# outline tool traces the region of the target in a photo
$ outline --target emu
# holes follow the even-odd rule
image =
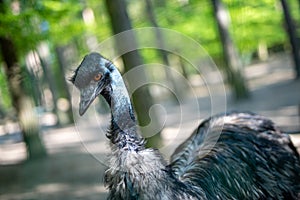
[[[79,115],[83,115],[95,98],[99,95],[103,96],[111,108],[111,124],[106,136],[110,141],[112,155],[110,159],[109,167],[105,174],[105,183],[109,191],[108,199],[138,199],[155,200],[210,199],[214,200],[235,199],[300,199],[300,161],[299,156],[288,135],[282,132],[268,119],[252,113],[236,112],[214,116],[203,121],[185,142],[180,145],[173,154],[168,164],[157,149],[145,148],[145,141],[138,133],[134,111],[124,82],[116,66],[110,61],[98,53],[93,52],[85,56],[82,62],[75,71],[71,81],[80,91]],[[215,145],[212,145],[210,140],[205,138],[212,138],[219,137]]]

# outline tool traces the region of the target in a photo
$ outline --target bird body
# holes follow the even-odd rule
[[[184,199],[290,199],[300,199],[300,161],[299,156],[288,135],[279,131],[271,121],[261,116],[250,113],[241,113],[235,112],[215,116],[203,121],[187,140],[176,149],[169,164],[164,159],[158,150],[145,147],[145,141],[138,133],[134,111],[125,85],[119,72],[112,62],[97,53],[91,53],[84,58],[71,80],[80,91],[81,95],[79,112],[81,116],[97,96],[101,94],[111,107],[111,124],[107,135],[112,150],[109,167],[105,174],[105,183],[109,190],[108,199],[147,199],[151,200],[161,199],[165,200]]]

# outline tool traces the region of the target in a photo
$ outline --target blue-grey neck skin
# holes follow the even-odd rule
[[[108,199],[179,199],[200,199],[193,197],[197,196],[195,190],[179,182],[172,174],[173,172],[167,167],[167,163],[158,150],[144,148],[144,139],[138,133],[136,125],[136,120],[130,98],[121,75],[114,65],[111,63],[107,66],[110,72],[109,77],[110,82],[101,94],[106,100],[110,106],[111,110],[111,126],[107,135],[111,142],[112,156],[111,154],[109,168],[105,174],[105,183],[110,191]]]
[[[132,150],[144,149],[144,141],[137,132],[136,121],[134,114],[134,110],[131,103],[130,98],[123,80],[121,75],[115,66],[112,63],[110,66],[111,74],[110,72],[111,81],[110,85],[104,90],[102,94],[105,98],[110,106],[112,119],[111,122],[111,127],[109,132],[107,135],[113,144],[118,143],[118,147],[127,149]]]
[[[142,138],[137,134],[136,121],[133,108],[131,104],[129,96],[121,75],[115,65],[110,61],[97,53],[89,53],[83,60],[80,65],[76,70],[74,75],[71,79],[72,83],[80,90],[80,97],[79,114],[83,115],[97,96],[102,95],[110,105],[112,118],[110,130],[107,135],[111,142],[120,148],[137,149],[143,148],[144,144]],[[100,80],[95,80],[94,76],[99,76]]]

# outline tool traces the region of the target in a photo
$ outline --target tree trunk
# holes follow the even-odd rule
[[[10,90],[12,102],[13,105],[16,110],[21,129],[27,149],[29,159],[34,159],[46,156],[46,150],[40,138],[39,133],[39,128],[38,119],[34,110],[32,102],[26,95],[23,89],[22,84],[23,77],[22,76],[21,69],[18,63],[17,49],[10,38],[6,36],[0,36],[0,43],[1,53],[5,66],[5,72],[7,77],[9,90]],[[5,14],[6,12],[6,8],[3,0],[0,0],[0,13]]]
[[[71,97],[66,80],[67,79],[65,73],[65,67],[70,63],[66,63],[64,54],[65,48],[66,47],[61,46],[57,46],[55,49],[58,61],[59,66],[56,74],[57,76],[58,83],[60,83],[60,97],[65,98],[69,104],[70,105],[71,105]],[[74,123],[72,108],[71,106],[69,106],[69,107],[65,113],[67,118],[66,120],[62,120],[60,121],[65,121],[64,124],[73,123]],[[58,114],[60,115],[64,114],[62,113]]]
[[[132,29],[131,23],[128,16],[126,8],[126,2],[123,0],[116,0],[112,1],[110,0],[106,0],[106,4],[107,10],[111,20],[112,29],[114,34],[117,34],[124,31]],[[153,103],[153,100],[147,87],[143,87],[135,91],[133,95],[133,102],[137,115],[140,126],[144,126],[150,123],[150,118],[148,113]],[[130,70],[143,64],[142,59],[140,55],[137,50],[131,51],[122,55],[122,59],[124,63],[126,73]],[[135,37],[133,33],[129,32],[121,41],[115,41],[117,45],[118,51],[121,52],[129,46],[138,48]],[[154,136],[147,138],[148,142],[147,145],[152,146],[157,146],[160,141],[160,133],[156,133]],[[151,124],[154,127],[159,127],[159,121],[157,116],[153,116],[151,120]],[[145,80],[147,80],[147,75],[145,71],[138,70],[141,73],[136,75]],[[143,133],[144,137],[148,135],[153,135],[153,133],[150,133],[143,128]],[[132,80],[128,80],[129,88],[135,84]]]
[[[250,95],[246,86],[245,81],[242,75],[241,70],[242,67],[235,47],[230,36],[228,28],[229,26],[229,18],[227,10],[224,7],[221,0],[212,0],[213,5],[214,13],[218,27],[223,49],[224,56],[226,64],[226,68],[225,71],[227,76],[227,80],[229,84],[233,90],[234,96],[236,100],[246,98]]]
[[[51,70],[50,69],[49,63],[47,62],[47,58],[45,58],[39,54],[39,57],[45,78],[48,83],[50,91],[51,91],[53,103],[53,111],[56,116],[58,116],[59,112],[58,114],[57,102],[58,98],[57,92],[57,88],[55,83],[55,79]],[[56,125],[60,125],[60,121],[59,116]]]
[[[160,7],[166,7],[166,0],[154,0],[155,6]]]
[[[1,37],[0,42],[2,56],[5,63],[5,71],[7,78],[8,82],[8,86],[10,91],[13,105],[16,110],[18,117],[21,129],[28,152],[28,158],[33,159],[43,157],[47,154],[44,146],[39,136],[39,128],[38,119],[34,110],[33,105],[30,99],[26,96],[22,87],[22,78],[21,69],[18,63],[18,59],[14,45],[11,40],[7,38]]]
[[[169,61],[167,52],[163,49],[166,49],[165,46],[163,35],[158,27],[159,27],[154,14],[152,5],[151,0],[145,0],[146,8],[147,9],[145,9],[148,16],[150,22],[153,27],[158,28],[156,29],[155,30],[156,42],[159,48],[158,51],[161,58],[165,66],[166,65],[168,67],[164,68],[166,77],[169,82],[170,80],[171,85],[171,89],[174,91],[175,95],[176,96],[172,95],[173,99],[174,102],[178,102],[176,97],[177,95],[181,96],[179,98],[185,97],[184,96],[183,92],[186,90],[180,90],[174,77],[172,74],[172,70],[170,68],[170,63]]]
[[[280,0],[283,9],[285,22],[286,24],[286,29],[290,42],[292,49],[292,54],[294,62],[294,66],[296,74],[296,79],[299,79],[300,77],[300,48],[299,43],[297,37],[296,30],[291,14],[290,9],[286,0]]]

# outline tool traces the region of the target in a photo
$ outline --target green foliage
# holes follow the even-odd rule
[[[99,42],[103,41],[111,35],[110,22],[106,12],[105,1],[93,0],[80,1],[76,0],[5,0],[5,13],[0,13],[0,36],[8,37],[13,40],[18,50],[20,57],[24,58],[28,51],[36,48],[39,43],[46,40],[51,48],[51,53],[54,54],[55,46],[62,46],[71,43],[75,44],[80,55],[84,54],[89,51],[86,42],[88,36],[96,36]],[[233,39],[242,57],[248,57],[256,52],[260,43],[264,43],[269,47],[280,45],[286,46],[288,40],[284,28],[283,16],[279,0],[241,1],[243,0],[222,0],[230,14],[231,22],[230,31]],[[213,12],[211,1],[187,0],[170,0],[159,3],[161,1],[153,1],[155,15],[159,26],[175,30],[193,38],[200,43],[209,54],[211,56],[217,60],[222,54],[222,50],[215,20],[213,16]],[[137,28],[151,25],[145,11],[145,1],[137,0],[127,1],[129,14],[132,21],[133,27]],[[2,102],[6,105],[10,105],[10,101],[7,97],[8,92],[3,74],[0,74],[0,86]],[[298,0],[288,0],[295,22],[299,25],[300,17]],[[143,50],[142,54],[146,62],[159,62],[159,58],[154,50]],[[88,24],[84,23],[82,14],[85,9],[89,9],[93,10],[95,20]]]
[[[8,4],[5,13],[0,15],[0,35],[9,37],[13,40],[21,54],[25,53],[29,50],[34,49],[39,42],[43,40],[47,40],[51,39],[52,42],[62,44],[69,42],[73,37],[81,35],[84,33],[84,25],[80,15],[81,13],[82,5],[78,4],[78,1],[72,0],[67,1],[47,0],[40,0],[36,1],[21,1],[19,7],[21,8],[9,9]],[[11,2],[7,3],[11,5]]]
[[[224,2],[226,2],[228,6],[231,15],[232,25],[232,33],[241,53],[252,53],[256,51],[258,45],[263,42],[269,47],[279,44],[283,44],[287,42],[285,32],[283,28],[283,17],[279,1],[270,0],[256,1],[242,1],[244,2],[238,1],[228,0]]]
[[[28,0],[12,1],[8,0],[1,4],[0,23],[0,36],[12,40],[18,52],[17,53],[22,61],[30,50],[36,49],[38,44],[42,41],[46,40],[51,41],[52,44],[61,44],[69,42],[74,37],[83,33],[84,31],[82,19],[80,15],[79,16],[81,7],[78,1],[73,0],[66,1],[44,0],[32,1]],[[4,73],[1,73],[0,78],[1,100],[4,108],[11,106],[10,97],[7,87],[6,80],[4,77]],[[28,80],[27,76],[22,80]],[[26,84],[29,81],[25,81]]]
[[[231,23],[230,30],[233,39],[238,48],[239,52],[244,56],[255,53],[260,43],[265,43],[269,48],[280,44],[284,45],[288,43],[287,37],[284,28],[284,24],[280,1],[274,0],[249,1],[233,0],[222,0],[230,15]],[[156,7],[155,12],[159,26],[176,30],[191,37],[200,43],[208,52],[213,58],[218,58],[222,53],[218,32],[213,14],[211,2],[209,0],[205,1],[189,0],[188,3],[184,4],[177,0],[167,0],[165,6]],[[145,16],[143,9],[141,9],[140,13],[135,13],[133,20],[135,26],[140,28],[140,24],[145,24],[145,17],[136,17],[137,15],[141,16]],[[296,0],[289,1],[295,21],[299,21],[299,6]],[[137,7],[136,3],[139,2],[134,1],[132,6]]]
[[[6,78],[4,74],[3,69],[4,68],[0,67],[0,107],[2,107],[7,110],[8,109],[11,107],[11,101],[9,97],[10,97],[7,83]]]
[[[39,16],[40,16],[41,23],[40,27],[44,25],[45,30],[44,31],[46,40],[50,38],[55,44],[65,44],[69,42],[75,37],[82,35],[85,32],[84,25],[81,15],[82,5],[78,4],[78,1],[73,0],[65,1],[45,0],[47,1],[41,1],[41,6],[39,10],[37,10]]]
[[[80,41],[80,46],[84,46],[82,39],[84,35],[89,34],[96,35],[100,41],[110,36],[110,22],[107,16],[106,9],[103,1],[93,0],[88,1],[66,0],[62,1],[56,0],[45,0],[29,1],[21,0],[20,11],[15,11],[10,9],[12,1],[7,1],[7,12],[0,15],[0,35],[7,35],[13,38],[19,50],[24,53],[30,49],[34,49],[38,42],[42,40],[49,40],[53,43],[62,45],[68,43],[76,38]],[[228,8],[232,22],[231,27],[232,37],[242,54],[247,54],[255,52],[260,42],[265,42],[270,48],[274,45],[286,43],[287,41],[282,18],[282,13],[279,1],[275,0],[247,1],[235,0],[223,0],[224,5]],[[187,1],[170,0],[164,2],[167,4],[154,7],[155,12],[159,26],[176,30],[191,37],[200,43],[209,53],[212,57],[219,57],[221,54],[221,47],[214,17],[213,18],[212,7],[210,0],[204,1],[191,0]],[[128,1],[129,5],[128,10],[134,27],[138,27],[151,26],[145,12],[145,2],[137,0]],[[82,17],[82,13],[85,8],[91,8],[94,12],[95,18],[95,22],[88,25],[84,24]],[[289,1],[295,21],[300,20],[299,11],[299,6],[296,0]]]

